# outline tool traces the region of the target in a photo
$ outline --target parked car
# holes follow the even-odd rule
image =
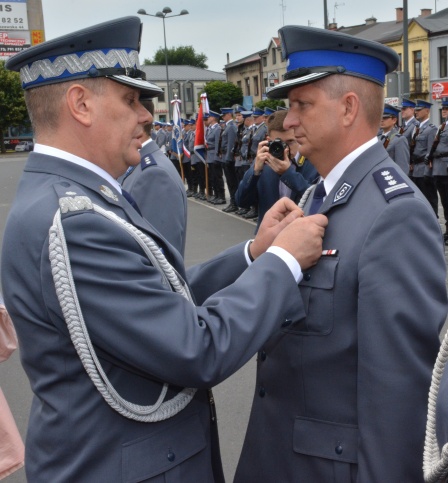
[[[15,147],[15,151],[17,152],[21,152],[32,151],[34,146],[33,142],[31,141],[20,141]]]

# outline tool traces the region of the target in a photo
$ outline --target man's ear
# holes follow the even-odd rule
[[[80,84],[74,84],[69,87],[66,93],[67,108],[74,119],[88,128],[92,122],[92,113],[91,109],[92,105],[92,98],[93,94],[91,90]]]
[[[345,127],[351,126],[357,117],[360,107],[360,102],[359,98],[357,94],[353,92],[349,92],[344,95],[342,99],[344,106],[343,119],[343,123]]]

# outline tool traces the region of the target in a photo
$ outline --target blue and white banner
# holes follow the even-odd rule
[[[177,98],[176,94],[174,100],[171,101],[173,113],[173,123],[172,140],[171,151],[176,152],[179,158],[182,151],[182,131],[180,111],[179,107],[182,101]]]

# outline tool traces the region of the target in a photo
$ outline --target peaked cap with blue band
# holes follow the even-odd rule
[[[391,72],[398,66],[399,57],[392,49],[376,42],[357,38],[348,34],[317,28],[301,26],[285,26],[278,31],[282,53],[282,58],[287,60],[287,71],[282,82],[268,90],[267,97],[279,99],[287,97],[288,91],[296,86],[313,82],[321,78],[334,74],[348,75],[362,78],[384,86],[386,74]]]
[[[416,100],[416,105],[415,110],[420,110],[425,108],[426,109],[430,109],[432,105],[432,103],[425,100],[419,99]]]
[[[265,116],[265,112],[264,109],[258,108],[260,107],[255,107],[253,110],[253,117]]]
[[[441,100],[441,104],[443,108],[447,108],[448,106],[448,97],[442,97]]]
[[[416,107],[416,103],[414,101],[407,98],[402,98],[402,102],[400,107],[403,108],[408,108],[406,107],[414,108]]]
[[[227,114],[232,114],[232,116],[234,112],[233,108],[220,108],[221,114],[221,116],[223,116]]]
[[[397,107],[393,106],[389,104],[385,103],[384,106],[383,113],[383,117],[390,116],[392,116],[398,118],[401,111],[401,109]]]
[[[102,23],[50,40],[24,50],[10,57],[7,61],[5,67],[9,70],[20,72],[22,87],[27,89],[84,78],[106,77],[123,84],[140,89],[142,97],[150,98],[158,96],[163,92],[161,88],[147,81],[144,72],[140,70],[138,55],[140,49],[141,25],[140,19],[134,16],[130,16]]]

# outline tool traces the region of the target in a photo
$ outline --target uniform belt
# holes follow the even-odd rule
[[[434,158],[443,158],[448,157],[448,152],[439,152],[441,153],[436,153],[434,154]]]

